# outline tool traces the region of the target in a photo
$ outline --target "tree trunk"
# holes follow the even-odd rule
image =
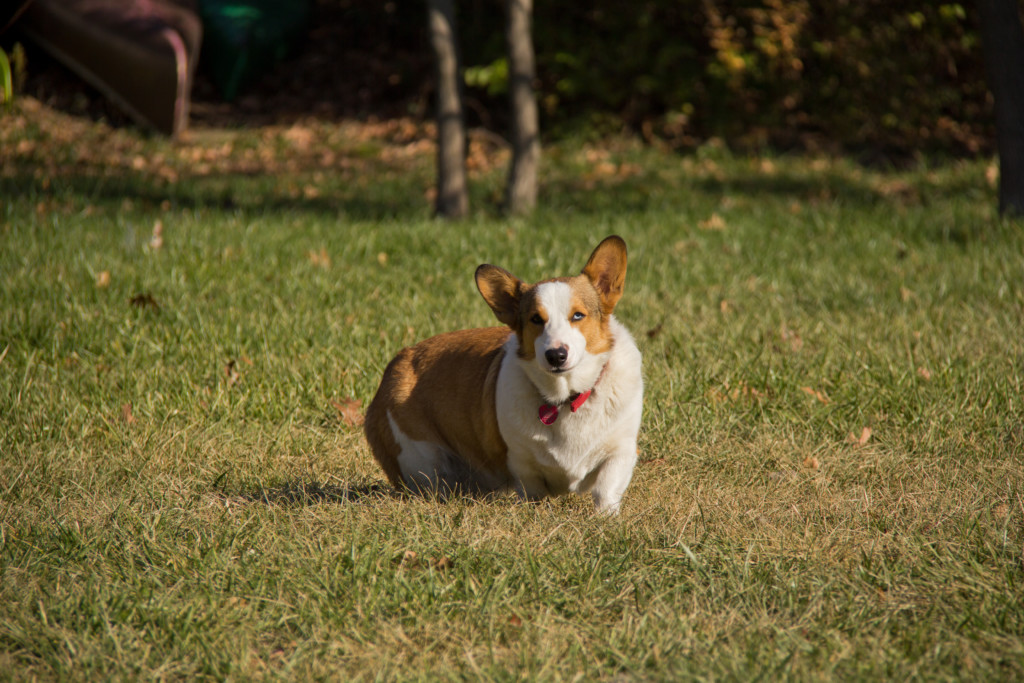
[[[508,212],[515,214],[527,213],[535,207],[537,195],[537,176],[540,152],[538,113],[533,86],[535,75],[535,59],[531,34],[532,10],[532,0],[506,0],[506,36],[508,48],[509,83],[512,126],[511,131],[513,154],[508,180],[506,202]]]
[[[461,70],[458,56],[454,5],[453,0],[429,0],[428,10],[430,35],[437,68],[437,114],[438,148],[436,214],[446,218],[461,218],[467,216],[469,205],[465,162],[466,152],[466,138],[460,84]]]
[[[1018,0],[979,0],[984,61],[994,101],[998,153],[1000,166],[999,199],[1000,214],[1024,216],[1024,33]]]

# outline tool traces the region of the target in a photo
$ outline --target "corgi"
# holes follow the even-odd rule
[[[502,326],[444,333],[404,349],[390,362],[365,416],[364,431],[374,457],[395,487],[417,491],[486,493],[511,488],[530,501],[571,493],[590,493],[597,511],[616,514],[637,460],[637,438],[641,422],[643,387],[640,353],[632,336],[612,313],[623,292],[627,259],[626,243],[614,234],[597,245],[580,275],[527,284],[500,267],[483,264],[475,272],[476,286]]]

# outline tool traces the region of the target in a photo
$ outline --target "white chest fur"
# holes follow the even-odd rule
[[[613,340],[612,350],[584,363],[591,382],[598,381],[587,401],[574,413],[568,405],[562,405],[557,420],[551,425],[542,424],[538,416],[539,407],[547,401],[528,374],[535,364],[517,358],[515,336],[510,338],[497,382],[496,405],[499,428],[508,448],[508,466],[520,494],[532,499],[572,492],[591,492],[597,508],[614,513],[631,478],[637,455],[636,444],[641,418],[643,388],[640,353],[628,331],[613,318],[609,322]],[[572,386],[575,393],[590,388]],[[565,377],[565,381],[572,385],[572,377]]]

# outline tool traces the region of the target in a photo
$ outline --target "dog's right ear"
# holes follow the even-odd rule
[[[476,269],[475,278],[478,289],[500,322],[515,330],[519,324],[519,303],[523,288],[523,283],[509,272],[499,267],[487,264],[483,264]]]

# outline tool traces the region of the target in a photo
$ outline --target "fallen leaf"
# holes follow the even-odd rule
[[[985,173],[985,177],[990,187],[996,187],[999,179],[999,169],[997,165],[993,164],[987,167]]]
[[[304,151],[308,149],[314,141],[314,132],[310,129],[296,124],[283,133],[282,137],[300,151]]]
[[[406,550],[393,561],[403,567],[415,568],[419,566],[419,557],[418,553],[412,550]]]
[[[863,427],[863,428],[859,437],[852,432],[848,434],[847,443],[852,444],[855,448],[859,448],[865,446],[871,438],[873,431],[870,427]]]
[[[349,397],[340,402],[333,399],[330,400],[331,405],[338,411],[342,419],[347,425],[355,427],[363,424],[364,418],[361,407],[361,402],[357,399]]]
[[[801,351],[803,347],[803,340],[798,332],[783,325],[780,332],[781,339],[785,342],[787,342],[792,352],[797,353]]]
[[[136,419],[133,414],[133,411],[131,403],[126,403],[121,406],[121,418],[123,422],[130,425],[135,423]]]
[[[924,367],[919,367],[917,370],[917,374],[922,380],[929,381],[932,377],[931,371]]]
[[[224,372],[229,387],[234,386],[241,378],[240,374],[235,370],[236,362],[234,359],[230,359],[225,365]]]
[[[307,258],[313,266],[325,269],[329,269],[331,265],[331,260],[329,255],[324,247],[321,247],[318,252],[311,250],[307,252]]]
[[[439,571],[446,571],[454,567],[454,562],[448,556],[444,556],[434,559],[431,563],[432,568]]]
[[[96,275],[96,279],[95,286],[98,288],[105,288],[109,286],[111,282],[111,276],[109,271],[102,271]]]
[[[817,471],[820,466],[820,462],[817,457],[811,456],[807,456],[803,461],[803,466],[806,468]]]
[[[804,386],[806,387],[801,387],[801,391],[802,391],[813,397],[820,402],[827,405],[831,402],[829,398],[822,392],[814,389],[808,386]]]
[[[663,328],[663,323],[659,323],[654,327],[646,331],[647,338],[653,339],[658,336],[661,332]]]
[[[386,252],[381,252],[377,254],[377,260],[380,266],[384,266],[387,264],[388,256]]]
[[[722,299],[720,302],[720,311],[723,315],[732,312],[733,308],[732,304],[726,299]]]
[[[703,230],[718,231],[724,230],[726,226],[724,219],[718,213],[713,213],[710,217],[698,224],[698,227]]]
[[[149,308],[155,311],[160,309],[159,305],[153,296],[149,293],[138,293],[130,298],[129,301],[130,305],[139,308]]]
[[[522,627],[523,623],[522,619],[513,612],[508,619],[509,626],[510,625],[517,628]]]
[[[162,248],[163,244],[163,225],[161,220],[157,219],[154,224],[151,237],[149,243],[149,247],[154,250],[158,250]]]
[[[626,162],[619,163],[618,172],[619,176],[625,178],[632,177],[642,174],[643,168],[639,165]]]

